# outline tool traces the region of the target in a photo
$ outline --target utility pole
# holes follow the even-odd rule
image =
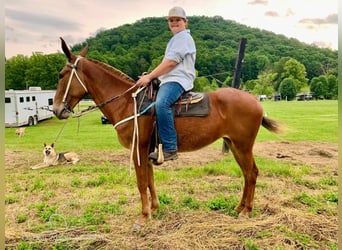
[[[233,85],[232,83],[233,88],[239,89],[240,87],[240,81],[241,75],[242,63],[244,56],[245,49],[247,41],[247,39],[246,38],[242,38],[240,41],[237,58],[236,57],[235,69],[234,67]],[[229,145],[224,141],[223,140],[222,148],[222,152],[225,153],[229,152]]]
[[[242,38],[240,41],[239,49],[238,50],[238,54],[236,60],[234,71],[233,84],[232,86],[235,88],[239,89],[240,85],[241,72],[243,57],[244,59],[244,54],[247,41],[247,39],[246,38]]]

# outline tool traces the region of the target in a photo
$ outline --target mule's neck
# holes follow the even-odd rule
[[[90,68],[90,70],[84,71],[84,75],[87,80],[88,84],[87,85],[89,94],[91,95],[95,103],[99,105],[109,100],[114,99],[100,108],[103,114],[114,124],[123,119],[131,115],[133,111],[133,103],[132,94],[136,89],[134,86],[135,82],[124,74],[112,67],[111,66],[93,63]]]

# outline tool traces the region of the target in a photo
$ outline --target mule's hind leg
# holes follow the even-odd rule
[[[245,147],[244,149],[239,147],[238,145],[233,145],[231,148],[233,154],[243,173],[244,179],[244,186],[242,198],[239,205],[234,209],[240,214],[238,215],[244,217],[248,217],[253,208],[253,204],[256,182],[258,174],[258,169],[255,162],[252,151],[252,146]]]

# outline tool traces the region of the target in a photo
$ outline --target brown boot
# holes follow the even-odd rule
[[[178,159],[177,151],[172,151],[170,152],[163,152],[164,160],[165,161],[174,160]],[[158,157],[158,152],[152,152],[148,157],[151,161],[152,159],[154,163],[160,164],[162,163],[157,163]]]

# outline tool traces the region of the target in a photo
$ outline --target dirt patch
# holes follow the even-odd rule
[[[285,162],[289,162],[311,166],[332,166],[335,170],[335,175],[337,175],[338,161],[338,147],[337,143],[317,142],[299,142],[277,141],[272,142],[259,142],[254,145],[254,155],[271,159],[276,161]],[[170,167],[199,165],[200,166],[223,159],[226,155],[216,148],[208,147],[197,151],[184,153],[180,153],[178,160],[163,163],[163,167]]]
[[[337,185],[327,185],[322,188],[318,186],[322,178],[337,176],[338,162],[338,145],[334,143],[310,142],[264,142],[256,143],[254,150],[256,156],[270,159],[274,161],[293,163],[293,166],[304,165],[312,167],[312,172],[303,179],[296,182],[291,178],[260,175],[255,199],[257,215],[249,219],[238,219],[218,211],[196,210],[164,210],[163,218],[154,217],[151,221],[138,235],[132,234],[131,227],[138,214],[140,202],[136,188],[132,186],[126,194],[128,201],[123,215],[111,215],[104,225],[99,225],[95,231],[85,227],[67,227],[63,230],[46,230],[38,233],[31,229],[38,219],[35,210],[28,210],[33,203],[50,202],[49,195],[56,194],[51,200],[51,205],[57,205],[68,211],[70,202],[77,199],[80,204],[72,204],[77,207],[73,213],[82,215],[82,206],[88,205],[87,200],[98,189],[102,190],[101,199],[115,200],[115,196],[123,196],[121,188],[117,191],[99,187],[75,189],[69,186],[63,186],[63,177],[59,176],[61,181],[54,180],[58,174],[58,168],[52,173],[40,172],[48,184],[55,185],[54,191],[40,195],[38,177],[40,177],[39,171],[28,171],[29,167],[42,161],[43,157],[29,151],[15,151],[5,150],[5,168],[8,178],[18,180],[15,187],[9,187],[13,196],[6,206],[6,246],[10,249],[16,249],[19,243],[41,244],[42,249],[49,249],[58,242],[68,249],[217,249],[257,249],[277,249],[323,249],[327,246],[336,246],[337,238],[337,205],[333,194],[337,193]],[[213,175],[193,180],[189,178],[186,182],[173,179],[171,183],[159,183],[157,187],[160,194],[162,190],[169,190],[174,197],[189,193],[195,199],[207,201],[223,192],[228,196],[232,195],[240,198],[242,178],[223,175]],[[167,162],[156,168],[166,175],[175,169],[187,166],[201,166],[233,156],[224,154],[216,147],[210,146],[201,150],[187,153],[179,153],[179,160]],[[81,160],[92,166],[111,165],[118,164],[125,167],[129,165],[129,149],[117,152],[105,151],[95,155],[88,150],[80,152]],[[324,194],[329,196],[327,201],[323,201],[324,206],[318,208],[316,213],[311,212],[308,204]],[[74,186],[84,178],[88,180],[88,172],[80,172],[74,180]],[[19,213],[31,218],[30,223],[17,223]],[[25,179],[24,174],[36,180],[36,186]],[[93,173],[92,178],[97,181],[98,173]],[[189,186],[187,181],[200,182]],[[299,194],[295,202],[294,194]],[[233,181],[236,186],[229,186]],[[35,192],[28,191],[37,188]],[[314,200],[305,200],[310,197]]]
[[[338,147],[337,143],[315,142],[292,142],[282,141],[280,142],[268,142],[256,143],[254,150],[255,155],[269,158],[275,160],[282,161],[305,164],[312,166],[327,166],[327,165],[335,167],[337,172],[338,160]]]
[[[278,161],[290,162],[304,164],[311,166],[326,166],[328,165],[336,168],[336,173],[337,175],[338,159],[338,147],[337,143],[317,142],[300,142],[276,141],[274,142],[260,142],[255,144],[254,149],[254,154],[257,156],[264,157]],[[222,154],[217,148],[211,147],[207,147],[198,151],[183,153],[179,153],[179,159],[175,161],[171,161],[163,163],[163,168],[183,166],[190,166],[195,165],[200,166],[223,159],[226,155]],[[5,169],[27,167],[39,163],[39,158],[30,152],[22,151],[15,151],[5,150]],[[94,164],[106,161],[113,161],[127,166],[130,162],[130,154],[128,150],[124,150],[117,152],[103,152],[96,158],[91,160]],[[82,159],[86,159],[90,152],[84,151],[86,152],[80,153]],[[41,155],[41,161],[43,160],[43,156]]]
[[[276,141],[272,142],[260,142],[255,144],[254,149],[254,153],[256,156],[265,157],[276,161],[280,161],[304,164],[310,166],[331,166],[336,168],[336,173],[337,175],[338,159],[338,145],[334,143],[318,142],[301,142]],[[169,161],[162,164],[163,168],[172,167],[191,166],[195,165],[200,166],[223,159],[226,155],[216,148],[212,147],[207,147],[196,151],[184,153],[179,153],[179,158],[175,161]],[[114,153],[107,155],[102,155],[108,160],[119,162],[123,165],[129,165],[129,152],[126,150],[119,153]]]

